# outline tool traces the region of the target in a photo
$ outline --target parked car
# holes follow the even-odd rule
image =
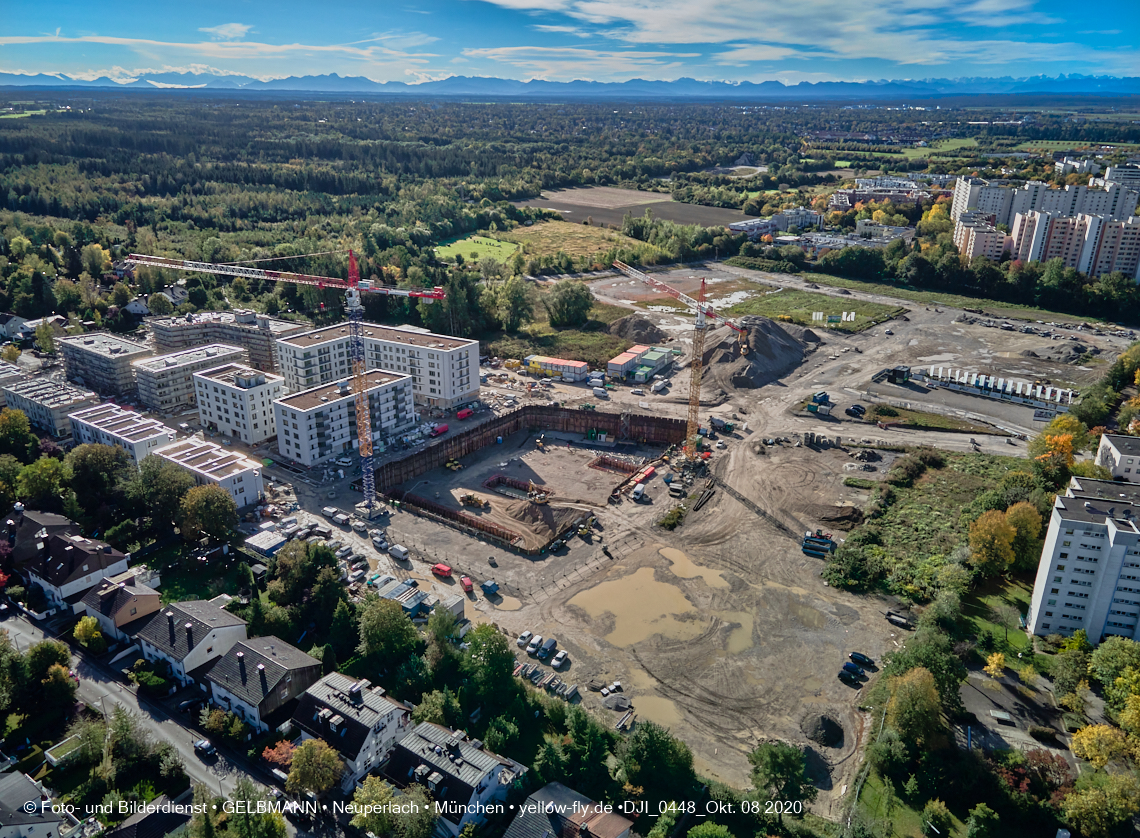
[[[206,739],[197,740],[193,745],[194,751],[201,756],[209,758],[213,758],[217,756],[216,748]]]
[[[366,574],[366,570],[362,569],[358,569],[351,573],[348,577],[349,583],[354,583],[358,582],[362,580]]]
[[[844,683],[854,687],[859,688],[862,686],[862,682],[855,676],[845,670],[840,670],[837,677]]]
[[[469,593],[473,592],[473,583],[471,579],[467,576],[461,576],[460,583],[462,588],[464,592]]]
[[[540,660],[544,660],[550,657],[555,651],[557,644],[556,639],[551,637],[545,640],[537,651],[537,656]]]
[[[191,714],[202,705],[202,699],[196,698],[192,698],[181,702],[178,706],[179,712]]]
[[[850,406],[849,410],[854,411],[860,415],[866,414],[866,408],[862,405],[857,403]]]
[[[852,662],[845,662],[843,665],[843,669],[847,672],[857,677],[861,677],[864,676],[864,670]]]
[[[852,652],[849,656],[855,663],[863,667],[871,667],[875,666],[874,660],[870,657],[864,654],[857,652]]]
[[[322,515],[327,518],[332,518],[337,515],[340,514],[340,510],[335,507],[327,506],[322,509]]]
[[[340,513],[332,517],[332,519],[335,523],[340,526],[347,526],[350,521],[350,517],[344,513]]]
[[[344,546],[337,550],[335,554],[337,559],[342,559],[346,558],[353,553],[353,548],[349,546]]]
[[[526,651],[528,655],[535,655],[543,643],[544,639],[541,635],[534,635],[527,646]]]
[[[374,546],[378,551],[383,552],[387,550],[389,545],[387,541],[383,538],[374,538],[372,542]]]
[[[531,631],[527,630],[520,634],[516,641],[517,646],[521,648],[526,647],[533,635]]]
[[[388,551],[391,556],[402,561],[407,560],[409,555],[407,548],[399,544],[395,544],[390,547]]]
[[[360,533],[365,533],[367,530],[367,524],[365,521],[358,519],[353,519],[350,523],[352,529]]]
[[[452,568],[444,563],[437,563],[431,568],[432,573],[438,577],[443,578],[448,578],[452,576]]]
[[[568,654],[566,650],[559,650],[551,662],[551,666],[556,669],[562,666],[565,661],[566,661]]]

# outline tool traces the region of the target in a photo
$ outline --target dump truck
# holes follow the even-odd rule
[[[735,424],[718,417],[710,417],[710,424],[715,430],[730,434],[735,431]]]

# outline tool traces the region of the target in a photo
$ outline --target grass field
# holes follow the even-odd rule
[[[975,637],[985,630],[1001,639],[1006,638],[1006,630],[991,620],[991,609],[999,603],[1013,604],[1023,615],[1028,614],[1034,580],[1032,573],[1009,579],[990,579],[962,599],[962,615]],[[1008,649],[1016,653],[1030,649],[1031,642],[1027,634],[1020,630],[1009,630],[1008,635]]]
[[[1024,151],[1056,151],[1089,149],[1103,145],[1110,145],[1117,148],[1131,150],[1140,150],[1140,144],[1115,142],[1111,143],[1095,143],[1075,141],[1068,141],[1032,140],[1023,142],[1015,146],[1015,150]]]
[[[7,118],[16,118],[27,117],[35,115],[42,115],[47,113],[47,110],[26,111],[19,113],[12,113],[0,114],[0,119]]]
[[[631,346],[631,342],[609,334],[604,330],[607,325],[629,314],[630,310],[596,301],[590,312],[590,320],[584,329],[556,329],[550,326],[543,308],[539,305],[535,308],[536,320],[514,334],[498,333],[484,337],[480,342],[482,351],[503,358],[523,358],[531,353],[587,362],[591,368],[604,368],[607,361]]]
[[[827,325],[812,321],[813,312],[822,311],[828,314],[838,314],[839,310],[856,312],[856,321],[836,324],[832,327],[845,331],[858,332],[905,312],[904,308],[857,300],[838,300],[832,296],[805,291],[785,289],[753,298],[728,308],[725,313],[735,316],[757,314],[773,318],[785,314],[801,325],[827,329]]]
[[[947,140],[941,140],[927,147],[911,147],[901,148],[896,152],[859,152],[863,154],[891,159],[915,159],[928,157],[933,152],[944,152],[977,147],[977,141],[972,138],[956,138]],[[842,168],[851,166],[851,161],[836,161],[836,167]]]
[[[485,258],[490,258],[502,263],[508,259],[519,249],[517,244],[475,235],[444,245],[438,246],[435,250],[438,258],[448,261],[455,261],[457,255],[461,255],[468,262],[477,262]]]
[[[561,251],[572,256],[588,256],[604,252],[616,246],[636,247],[644,244],[607,228],[561,221],[538,222],[531,227],[519,227],[509,232],[496,235],[502,240],[522,247],[523,253],[529,257],[552,256]]]
[[[891,410],[895,411],[898,415],[881,417],[883,422],[894,422],[899,421],[910,426],[935,430],[942,430],[981,434],[1001,434],[1001,432],[989,426],[974,423],[955,417],[919,410],[914,410],[891,406]]]
[[[888,804],[884,797],[884,781],[874,772],[870,772],[860,792],[859,805],[867,819],[877,823],[890,823],[890,831],[886,834],[908,838],[923,838],[921,810],[914,808],[901,796],[902,790],[896,788],[888,811]],[[953,811],[955,800],[943,800],[951,809],[951,835],[944,838],[966,835],[966,825]]]

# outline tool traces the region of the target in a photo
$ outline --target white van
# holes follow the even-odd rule
[[[407,560],[409,555],[408,549],[402,545],[396,544],[390,547],[388,551],[390,555],[399,560]]]
[[[594,387],[593,390],[594,395],[599,398],[608,398],[608,393],[604,388],[600,387]]]
[[[634,501],[640,501],[643,499],[645,492],[645,485],[639,483],[634,488],[631,496]]]
[[[641,396],[645,395],[645,391],[640,388],[635,388],[630,391],[631,395]]]

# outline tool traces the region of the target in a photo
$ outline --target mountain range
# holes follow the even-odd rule
[[[566,98],[763,100],[932,98],[968,95],[1024,95],[1057,94],[1119,96],[1140,95],[1140,77],[1085,76],[1077,74],[1056,76],[865,81],[857,82],[802,82],[788,86],[778,81],[750,82],[702,81],[684,77],[669,82],[637,79],[621,82],[518,80],[456,76],[440,80],[410,84],[403,82],[376,82],[363,77],[344,77],[334,74],[299,76],[265,81],[245,76],[184,73],[151,73],[124,84],[105,77],[85,81],[61,75],[0,73],[0,88],[109,89],[118,90],[204,90],[258,92],[289,92],[456,97]]]

